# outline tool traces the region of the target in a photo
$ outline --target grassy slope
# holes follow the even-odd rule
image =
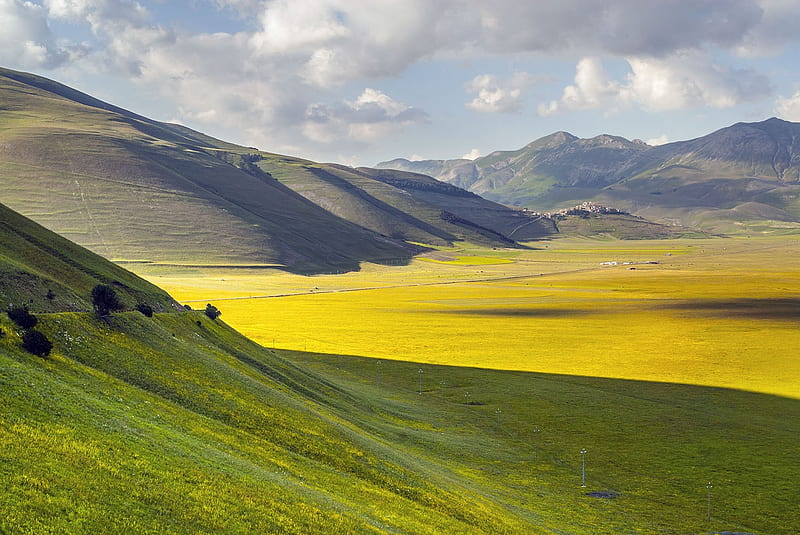
[[[258,533],[447,532],[524,532],[524,522],[479,490],[465,488],[466,480],[436,471],[354,427],[347,414],[370,412],[363,399],[301,370],[199,313],[162,314],[150,319],[134,312],[117,315],[109,326],[84,313],[40,315],[41,328],[57,344],[52,359],[44,360],[22,353],[17,336],[11,333],[0,340],[0,390],[5,401],[0,421],[4,489],[0,497],[0,531],[18,533],[108,532],[119,533]],[[1,325],[7,333],[13,330],[6,318]]]
[[[283,184],[338,216],[385,235],[422,243],[444,244],[459,238],[438,219],[438,211],[421,203],[411,203],[402,191],[342,167],[315,163],[279,155],[265,154],[266,158],[256,164]]]
[[[0,497],[0,531],[11,533],[370,533],[699,533],[722,529],[766,533],[793,533],[800,527],[794,514],[797,490],[790,480],[790,468],[798,461],[794,441],[799,431],[800,401],[710,388],[429,366],[423,366],[423,395],[418,395],[418,364],[265,350],[198,312],[144,316],[137,313],[118,314],[108,326],[81,312],[40,315],[41,328],[57,343],[54,355],[46,361],[23,353],[15,333],[0,339],[0,390],[5,402],[0,418],[0,476],[6,483]],[[712,522],[705,522],[705,481],[715,482]],[[580,447],[588,447],[587,488],[580,488]],[[618,491],[617,499],[588,498],[588,491]],[[7,334],[14,329],[5,317],[0,324]]]
[[[220,156],[227,151],[248,151],[175,126],[157,123],[106,105],[49,80],[2,70],[0,80],[4,108],[0,112],[0,170],[5,204],[108,258],[193,263],[250,263],[281,264],[298,271],[356,269],[360,261],[405,261],[416,249],[377,235],[325,211],[268,176],[246,172]]]
[[[133,274],[53,233],[0,204],[0,309],[4,310],[10,304],[26,304],[34,311],[77,310],[91,310],[90,294],[96,284],[112,284],[128,307],[147,302],[157,310],[165,310],[175,303],[165,292]]]
[[[87,308],[85,296],[95,282],[116,282],[124,298],[145,299],[164,308],[171,298],[150,284],[2,206],[0,267],[14,270],[12,278],[3,277],[2,296],[32,302],[40,329],[54,344],[54,352],[45,360],[22,351],[21,332],[4,314],[0,317],[0,449],[3,490],[0,494],[0,532],[5,533],[252,533],[325,533],[382,532],[408,529],[414,532],[493,532],[493,525],[510,532],[523,532],[525,522],[486,494],[463,488],[467,481],[440,471],[425,479],[426,461],[410,457],[357,428],[358,412],[371,413],[360,398],[285,361],[200,312],[170,312],[148,318],[137,312],[124,312],[105,322],[86,312],[37,312]],[[36,291],[36,283],[56,290],[57,299],[47,300]]]

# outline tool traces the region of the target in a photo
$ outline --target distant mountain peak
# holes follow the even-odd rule
[[[745,228],[740,221],[742,213],[752,214],[754,222],[765,213],[775,221],[792,221],[800,230],[800,124],[774,117],[757,122],[741,122],[717,130],[702,137],[655,146],[605,133],[591,138],[579,138],[567,132],[559,131],[540,138],[515,151],[496,151],[475,160],[473,165],[456,167],[447,160],[427,167],[435,178],[464,187],[493,201],[547,211],[568,207],[583,199],[615,205],[637,215],[691,225],[700,219],[713,222],[709,229],[723,228],[727,232],[740,232]],[[736,208],[755,204],[765,208],[755,211]]]

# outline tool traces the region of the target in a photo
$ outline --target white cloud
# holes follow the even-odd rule
[[[616,109],[634,105],[650,110],[673,109],[698,105],[723,106],[764,95],[765,81],[754,73],[716,66],[708,59],[693,62],[692,57],[705,58],[706,50],[760,50],[798,41],[795,0],[704,0],[678,3],[673,0],[539,0],[535,2],[455,0],[200,0],[194,10],[217,9],[221,15],[242,17],[239,33],[197,33],[153,18],[166,9],[145,9],[152,3],[131,0],[0,0],[0,58],[7,66],[54,67],[70,61],[80,61],[77,68],[103,74],[111,73],[161,91],[165,99],[179,108],[182,120],[247,133],[243,141],[270,147],[309,148],[308,139],[365,142],[426,119],[418,108],[393,117],[386,102],[355,102],[332,105],[313,104],[338,101],[354,87],[378,86],[379,80],[402,76],[413,64],[430,60],[492,59],[502,55],[529,58],[539,55],[570,60],[581,57],[630,58],[630,76],[615,80],[606,73],[599,59],[580,60],[574,81],[558,99],[540,106],[540,113],[553,114],[572,109]],[[506,79],[486,74],[471,81],[468,109],[483,112],[507,112],[520,109],[532,84],[544,81],[520,73]],[[78,26],[92,39],[85,44],[64,44],[53,35],[46,16]]]
[[[800,121],[800,90],[799,90],[789,97],[778,97],[775,108],[777,116],[785,120],[792,121]]]
[[[632,72],[628,79],[628,98],[637,102],[646,109],[656,111],[693,108],[703,106],[718,108],[732,107],[740,103],[767,96],[771,91],[768,78],[747,69],[736,69],[714,63],[707,54],[686,52],[659,60],[639,58],[628,59]]]
[[[480,157],[483,154],[477,148],[473,148],[470,152],[466,154],[461,157],[463,159],[474,160]]]
[[[604,109],[612,111],[633,105],[649,111],[662,111],[694,108],[704,106],[719,108],[731,107],[743,102],[767,96],[771,90],[768,78],[749,70],[732,68],[715,64],[707,54],[696,52],[682,52],[666,58],[627,58],[631,70],[624,82],[610,79],[600,60],[596,58],[584,58],[577,64],[574,84],[564,88],[561,98],[539,106],[539,114],[551,115],[567,111],[590,109]]]
[[[610,80],[600,60],[593,57],[588,57],[580,60],[577,65],[573,84],[564,88],[561,99],[547,104],[541,104],[538,109],[539,113],[544,116],[552,115],[569,110],[593,109],[612,106],[619,100],[623,90],[622,85],[618,82]]]
[[[502,80],[495,75],[485,74],[477,76],[470,82],[466,86],[468,92],[477,93],[476,98],[464,105],[472,111],[487,113],[505,113],[517,111],[522,107],[525,90],[537,82],[537,77],[523,72],[516,72],[508,80]]]
[[[665,134],[654,138],[648,139],[645,144],[652,146],[656,146],[663,145],[669,142],[669,137]]]
[[[605,1],[561,0],[526,2],[511,0],[494,0],[490,7],[484,3],[482,42],[487,49],[502,53],[525,51],[625,56],[663,56],[685,48],[726,47],[734,46],[761,21],[762,11],[756,0],[705,0],[698,2],[677,2],[673,0],[613,0]]]
[[[337,105],[316,104],[309,106],[303,128],[305,135],[312,140],[324,143],[330,143],[337,140],[341,141],[343,137],[362,142],[369,142],[380,138],[398,129],[427,121],[427,114],[423,111],[398,102],[381,92],[368,87],[354,102],[345,101]]]
[[[0,63],[6,66],[20,68],[53,68],[66,61],[71,56],[68,52],[57,45],[48,23],[45,11],[38,5],[27,1],[23,2],[19,0],[0,0]]]

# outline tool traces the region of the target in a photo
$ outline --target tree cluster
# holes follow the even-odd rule
[[[29,352],[40,357],[44,357],[50,354],[53,347],[52,343],[45,334],[32,328],[38,324],[38,319],[25,307],[18,307],[7,309],[7,314],[14,323],[23,330],[22,339],[24,349]]]
[[[205,313],[210,319],[215,320],[221,315],[221,313],[216,307],[209,303],[206,307],[205,312]]]

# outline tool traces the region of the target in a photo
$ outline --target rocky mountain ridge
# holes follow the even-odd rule
[[[568,207],[584,200],[590,200],[616,207],[645,217],[691,225],[704,224],[708,230],[739,230],[790,222],[800,225],[800,124],[773,118],[758,123],[738,123],[695,139],[656,146],[605,134],[584,140],[566,132],[557,132],[539,139],[516,151],[497,151],[473,161],[453,160],[408,161],[396,160],[380,163],[377,167],[422,172],[429,170],[435,178],[464,187],[494,201],[546,211]]]

